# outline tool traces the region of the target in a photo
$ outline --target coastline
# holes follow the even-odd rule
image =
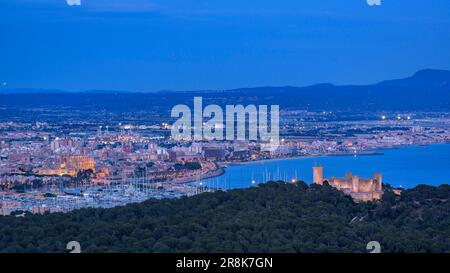
[[[169,181],[169,183],[184,184],[188,184],[193,183],[198,181],[202,181],[208,179],[223,176],[221,175],[225,174],[225,168],[220,166],[218,166],[218,168],[212,171],[206,173],[199,177],[187,177],[181,178],[175,181]]]
[[[261,159],[250,161],[237,162],[233,162],[222,164],[220,165],[227,166],[235,166],[260,163],[271,162],[290,160],[303,159],[310,158],[331,157],[341,157],[362,156],[373,156],[384,155],[384,153],[378,152],[372,152],[368,153],[360,153],[354,154],[350,153],[336,154],[311,155],[297,156],[287,157],[277,158],[265,159]]]
[[[315,155],[297,156],[281,158],[265,159],[256,160],[252,161],[238,162],[233,162],[229,163],[225,162],[221,163],[217,163],[218,167],[217,171],[220,170],[220,172],[213,172],[201,177],[197,179],[188,178],[182,181],[171,181],[171,182],[183,184],[190,184],[198,181],[202,181],[222,176],[226,173],[226,168],[229,166],[239,166],[255,164],[260,164],[281,161],[294,160],[311,158],[330,157],[339,157],[362,156],[375,156],[384,155],[384,153],[376,152],[367,153],[349,154],[350,153],[342,154],[333,154]]]
[[[221,166],[237,166],[251,164],[263,163],[268,162],[289,160],[304,159],[310,158],[333,157],[339,157],[362,156],[378,156],[386,154],[382,151],[389,150],[395,150],[405,148],[421,147],[425,147],[437,145],[450,145],[450,143],[433,143],[429,144],[421,144],[403,145],[393,146],[381,147],[374,149],[365,150],[364,152],[356,153],[344,153],[322,154],[316,154],[300,156],[286,157],[281,158],[261,159],[251,161],[235,162],[231,162],[217,163]]]
[[[423,147],[421,148],[428,147],[438,145],[450,145],[450,143],[433,143],[429,144],[425,144],[403,145],[387,147],[381,147],[376,149],[366,150],[366,152],[354,154],[350,153],[340,154],[334,154],[312,155],[298,156],[281,158],[263,159],[251,161],[239,162],[225,162],[217,163],[219,167],[223,169],[223,172],[218,175],[213,175],[189,182],[190,183],[197,181],[201,181],[216,177],[220,177],[226,173],[226,169],[227,167],[251,165],[268,163],[280,161],[287,161],[294,160],[315,158],[336,157],[341,157],[364,156],[385,156],[385,151],[392,150],[398,150],[406,148]]]
[[[185,185],[188,187],[193,187],[195,182],[202,181],[225,175],[227,170],[225,164],[215,163],[215,168],[209,168],[205,173],[198,175],[193,175],[186,177],[181,177],[177,180],[173,181],[167,181],[168,183],[172,183],[173,186],[178,185]],[[314,155],[279,158],[267,159],[248,162],[236,162],[236,164],[229,164],[229,166],[233,166],[268,163],[272,161],[285,161],[301,159],[330,157],[347,157],[354,156],[354,154],[329,154],[325,155]],[[382,148],[362,154],[365,156],[374,155],[384,155],[383,150],[399,150],[403,148],[424,148],[432,146],[440,146],[442,145],[449,146],[450,143],[434,143],[436,144],[420,145],[406,145]],[[128,200],[123,200],[118,203],[113,205],[110,200],[108,204],[106,202],[104,207],[119,206],[130,203],[139,202],[154,198],[174,198],[169,196],[162,196],[156,197],[152,196],[144,199]],[[443,185],[443,184],[447,185],[449,183],[441,183],[436,185],[432,183],[425,183],[427,182],[405,187],[406,186],[391,184],[396,187],[400,186],[406,189],[422,184],[434,186]],[[209,184],[205,183],[205,188],[209,188]],[[231,188],[225,187],[226,190]],[[246,189],[249,186],[245,186]]]

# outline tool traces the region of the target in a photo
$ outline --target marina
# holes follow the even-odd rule
[[[179,198],[185,196],[192,196],[203,192],[251,187],[269,181],[304,181],[308,183],[312,183],[312,168],[319,165],[326,166],[326,177],[338,177],[350,171],[358,175],[370,177],[377,172],[383,173],[383,182],[396,187],[411,188],[420,184],[427,184],[437,186],[441,184],[448,184],[447,179],[450,175],[450,144],[417,146],[378,150],[373,155],[357,156],[314,156],[299,158],[261,161],[231,165],[222,170],[216,172],[214,177],[207,176],[203,179],[200,175],[189,179],[160,183],[151,182],[147,177],[138,177],[124,178],[111,184],[94,186],[88,185],[69,188],[50,188],[19,193],[9,192],[0,192],[0,198],[2,205],[0,214],[7,215],[14,211],[26,211],[34,213],[45,213],[66,212],[77,209],[88,208],[108,208],[142,202],[149,199]]]

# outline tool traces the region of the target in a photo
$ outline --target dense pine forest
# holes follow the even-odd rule
[[[348,196],[327,185],[322,186],[300,183],[293,185],[280,182],[272,182],[254,188],[210,193],[173,200],[153,200],[110,209],[84,209],[67,213],[39,215],[27,214],[23,217],[8,216],[0,217],[0,252],[67,252],[66,245],[69,241],[79,241],[83,252],[367,252],[366,246],[369,241],[379,241],[383,252],[450,252],[450,185],[436,187],[421,185],[403,192],[400,197],[387,189],[381,202],[370,202],[356,203]]]

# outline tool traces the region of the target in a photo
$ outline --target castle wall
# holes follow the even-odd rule
[[[330,185],[339,189],[352,189],[352,182],[345,178],[328,178],[324,180],[326,180],[328,181]]]
[[[360,181],[358,176],[353,176],[352,179],[352,191],[355,192],[359,192],[359,188],[360,184],[359,181]]]
[[[316,166],[314,167],[313,168],[313,182],[317,184],[323,185],[324,178],[323,175],[323,167],[321,166]]]
[[[357,192],[370,192],[375,191],[375,185],[376,185],[374,180],[370,179],[360,179],[359,191]]]
[[[382,174],[380,173],[376,173],[374,174],[374,178],[376,181],[376,190],[378,191],[382,191]]]
[[[323,181],[327,181],[332,186],[350,195],[357,201],[364,201],[377,200],[381,199],[382,191],[382,178],[381,173],[375,173],[373,178],[360,178],[357,176],[355,176],[351,173],[346,173],[345,177],[341,178],[323,178],[323,166],[313,167],[313,182],[317,184],[323,185]]]

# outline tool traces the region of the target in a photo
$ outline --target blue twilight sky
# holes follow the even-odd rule
[[[361,84],[408,76],[417,70],[425,68],[450,69],[450,0],[382,0],[382,6],[369,6],[365,0],[81,0],[81,6],[68,6],[65,0],[0,0],[0,83],[6,82],[8,88],[52,88],[76,91],[94,89],[149,91],[162,90],[225,89],[239,87],[278,85],[292,85],[299,86],[322,82],[341,84]]]

